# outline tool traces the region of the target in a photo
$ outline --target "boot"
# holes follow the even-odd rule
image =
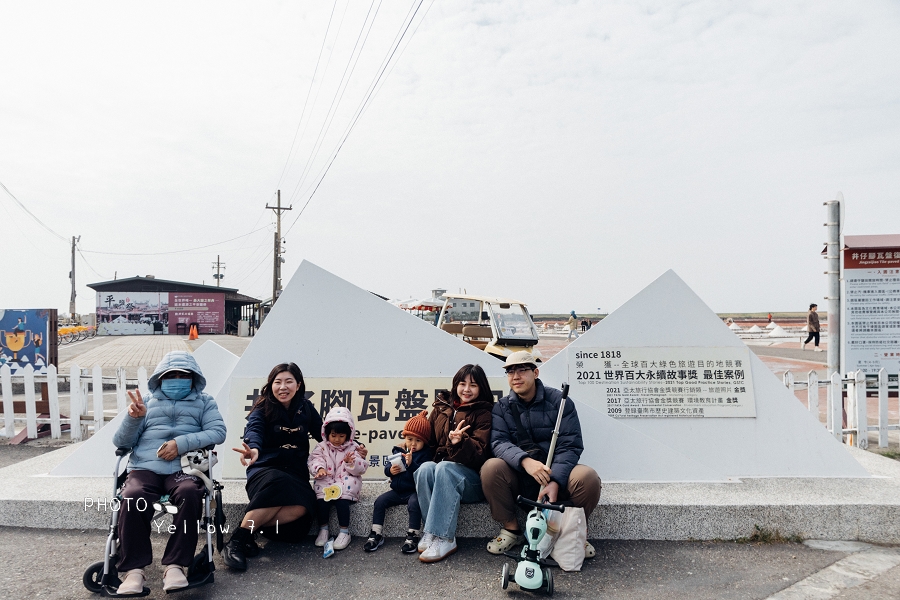
[[[247,563],[245,554],[247,542],[252,540],[252,532],[247,528],[239,527],[234,533],[232,537],[223,549],[222,552],[223,561],[226,566],[232,569],[243,571],[247,569]]]

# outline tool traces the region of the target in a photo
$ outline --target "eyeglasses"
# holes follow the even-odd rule
[[[518,373],[523,373],[529,371],[533,371],[534,367],[527,365],[520,365],[518,366],[513,366],[506,370],[506,374],[509,376]]]

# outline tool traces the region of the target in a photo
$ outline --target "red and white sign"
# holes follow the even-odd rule
[[[201,293],[171,292],[169,300],[169,333],[173,334],[178,333],[178,323],[183,324],[188,327],[193,323],[198,323],[199,333],[223,334],[225,327],[225,308],[224,293]]]

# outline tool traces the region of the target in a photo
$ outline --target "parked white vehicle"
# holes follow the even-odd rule
[[[515,300],[460,294],[444,294],[446,298],[436,325],[447,332],[458,337],[497,358],[503,360],[513,352],[524,350],[531,352],[539,362],[543,361],[541,354],[535,347],[539,341],[538,331],[524,303]]]

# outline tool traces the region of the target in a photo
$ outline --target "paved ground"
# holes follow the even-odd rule
[[[402,540],[391,538],[379,552],[370,555],[361,551],[361,540],[355,539],[348,549],[325,561],[311,542],[293,546],[272,543],[257,559],[251,559],[251,569],[242,575],[226,570],[217,555],[216,583],[181,594],[183,598],[245,599],[250,598],[422,598],[463,599],[540,597],[515,590],[504,592],[499,587],[499,571],[505,558],[492,556],[483,551],[485,540],[462,540],[459,553],[439,563],[427,565],[397,551]],[[558,598],[677,599],[740,599],[765,598],[825,568],[848,555],[844,552],[817,550],[795,543],[759,544],[719,542],[597,541],[598,557],[585,563],[582,573],[554,572],[556,593]],[[103,535],[96,532],[0,528],[0,597],[59,598],[92,598],[80,582],[85,567],[102,557]],[[156,565],[147,571],[153,598],[161,598],[161,575]],[[890,598],[900,589],[896,582],[875,580]],[[154,554],[158,557],[162,552],[164,536],[154,534]]]

